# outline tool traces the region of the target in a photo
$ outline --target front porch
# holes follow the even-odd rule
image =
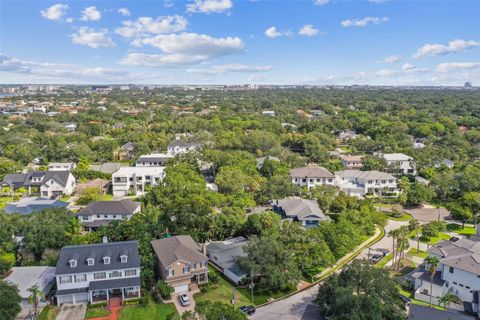
[[[134,287],[127,287],[121,288],[105,289],[93,290],[89,291],[89,302],[93,304],[97,303],[106,302],[113,298],[120,298],[122,302],[126,300],[140,298],[141,294],[139,285]]]

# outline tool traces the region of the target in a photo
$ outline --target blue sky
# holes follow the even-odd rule
[[[176,1],[151,0],[118,1],[35,1],[1,0],[0,8],[0,83],[129,83],[152,84],[358,84],[413,85],[461,85],[467,80],[480,85],[480,1],[419,1],[369,0],[361,1],[307,0],[300,1],[206,0]]]

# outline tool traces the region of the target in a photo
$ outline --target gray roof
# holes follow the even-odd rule
[[[354,178],[366,180],[396,180],[396,178],[392,175],[388,173],[378,171],[374,170],[370,171],[350,170],[344,170],[342,171],[337,171],[336,170],[335,175],[341,178]]]
[[[123,200],[107,201],[99,201],[91,203],[86,207],[76,214],[79,215],[88,215],[105,214],[109,214],[128,215],[133,214],[135,210],[137,210],[140,205],[140,202],[135,202],[129,199],[121,199]]]
[[[181,147],[187,148],[194,147],[198,146],[198,144],[193,142],[186,142],[180,139],[176,139],[168,145],[168,148]]]
[[[140,156],[136,162],[137,164],[140,163],[146,162],[149,163],[156,162],[161,163],[165,163],[171,159],[172,159],[172,156],[167,155],[163,156],[158,156],[152,157],[154,156],[142,155],[144,156]]]
[[[120,167],[127,166],[128,166],[128,164],[107,162],[109,163],[97,164],[91,165],[89,166],[89,170],[93,171],[97,171],[108,174],[112,174],[117,171]]]
[[[24,299],[26,299],[30,296],[30,292],[27,290],[36,284],[46,295],[51,288],[55,279],[55,267],[39,266],[29,266],[27,267],[13,267],[10,274],[5,279],[6,282],[12,283],[16,285],[19,291],[20,296]]]
[[[273,161],[280,162],[280,159],[276,157],[272,156],[266,156],[262,157],[256,158],[257,165],[257,169],[260,169],[263,165],[266,159]]]
[[[71,294],[84,293],[88,292],[89,287],[83,287],[79,288],[69,289],[61,290],[57,290],[55,294],[55,296],[59,297],[58,296]]]
[[[56,275],[109,270],[131,268],[140,268],[140,257],[138,251],[138,241],[124,241],[120,242],[103,243],[83,245],[66,246],[61,249],[56,268]],[[121,263],[120,256],[126,252],[128,256],[127,263]],[[77,266],[72,268],[69,264],[69,262],[72,258],[77,259]],[[88,266],[86,259],[90,257],[94,258],[94,266]],[[104,264],[102,258],[105,256],[110,256],[110,264]]]
[[[473,320],[476,318],[469,316],[456,312],[452,311],[445,311],[432,308],[411,303],[409,306],[408,320]]]
[[[449,241],[442,241],[435,245],[429,248],[428,252],[441,257],[440,263],[478,275],[480,275],[480,242],[470,240],[464,238],[455,242]]]
[[[129,151],[134,151],[135,149],[135,144],[131,142],[128,142],[121,146],[121,150],[122,149]]]
[[[140,286],[141,282],[140,277],[131,277],[129,278],[120,278],[108,280],[96,281],[91,281],[89,284],[89,291],[96,290],[107,289],[111,289],[131,287],[135,287]]]
[[[274,206],[280,208],[284,212],[286,216],[292,217],[296,217],[298,220],[302,220],[308,216],[315,216],[321,220],[328,220],[322,210],[318,205],[316,201],[302,198],[298,197],[288,197],[283,199],[274,201]]]
[[[26,187],[32,186],[41,185],[45,183],[51,179],[53,179],[63,186],[66,186],[70,172],[71,171],[34,171],[29,173],[21,174],[9,174],[5,175],[3,182],[15,188]],[[43,177],[41,182],[32,182],[32,177]]]
[[[46,209],[55,208],[64,208],[68,206],[68,203],[60,200],[55,200],[38,197],[30,197],[28,198],[22,198],[21,200],[7,204],[4,210],[6,213],[11,214],[16,213],[26,215]]]
[[[215,263],[224,269],[226,269],[240,277],[245,275],[249,272],[240,268],[237,263],[238,258],[247,256],[244,250],[244,246],[248,245],[248,241],[243,237],[236,237],[238,238],[229,239],[224,241],[218,242],[214,242],[207,245],[207,253],[213,252],[220,259],[216,261],[212,260]]]
[[[333,178],[335,177],[331,172],[324,168],[314,164],[313,164],[303,167],[297,168],[290,170],[290,176],[295,177],[321,178]]]
[[[180,236],[177,236],[151,241],[151,244],[161,264],[165,267],[167,267],[179,260],[190,262],[200,263],[202,261],[207,261],[208,257],[204,255],[198,245],[190,236],[184,235]]]

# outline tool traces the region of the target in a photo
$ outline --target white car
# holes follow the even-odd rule
[[[180,293],[179,295],[179,299],[182,306],[185,307],[189,306],[190,304],[190,302],[187,294],[185,293]]]

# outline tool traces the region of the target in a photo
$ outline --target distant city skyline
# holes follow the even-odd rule
[[[0,83],[59,84],[195,84],[202,85],[225,84],[320,85],[414,85],[418,86],[445,85],[461,86],[467,81],[476,86],[480,85],[480,1],[404,1],[382,0],[349,1],[317,0],[292,1],[232,0],[150,1],[21,1],[1,0],[0,5]]]

